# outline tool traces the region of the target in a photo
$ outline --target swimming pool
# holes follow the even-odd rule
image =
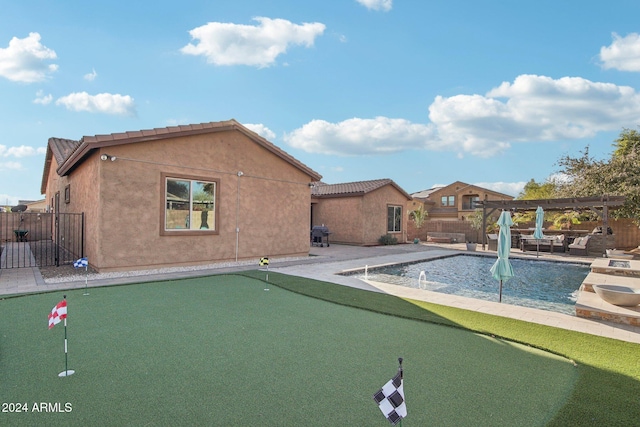
[[[492,277],[490,270],[497,258],[493,257],[470,255],[457,255],[422,262],[369,269],[367,275],[369,280],[438,292],[498,302],[499,282]],[[503,283],[502,303],[516,305],[575,315],[575,304],[580,285],[589,272],[589,266],[585,264],[511,258],[511,262],[515,276]],[[426,277],[419,281],[422,270]],[[359,274],[358,278],[364,278],[364,274]]]

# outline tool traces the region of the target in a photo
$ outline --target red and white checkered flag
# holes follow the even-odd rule
[[[51,329],[63,319],[66,319],[67,315],[67,304],[66,299],[58,303],[52,310],[48,317],[48,328]]]

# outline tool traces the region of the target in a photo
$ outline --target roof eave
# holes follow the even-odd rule
[[[267,150],[308,175],[311,181],[319,181],[322,176],[259,135],[251,131],[235,120],[235,118],[224,122],[214,122],[197,125],[179,126],[167,128],[154,129],[154,134],[144,132],[146,131],[131,132],[132,136],[125,134],[119,134],[101,135],[82,138],[81,143],[57,169],[57,173],[61,176],[68,174],[71,170],[94,150],[114,146],[140,142],[152,141],[173,138],[177,136],[189,136],[217,132],[237,130]]]

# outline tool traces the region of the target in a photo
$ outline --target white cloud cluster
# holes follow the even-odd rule
[[[40,90],[36,93],[36,97],[33,102],[34,103],[36,104],[47,105],[51,103],[53,99],[53,97],[51,94],[45,95],[44,96],[44,92]]]
[[[256,66],[261,68],[271,66],[278,56],[286,52],[290,45],[303,45],[307,47],[313,46],[316,37],[322,34],[325,29],[325,25],[321,23],[305,23],[298,25],[283,19],[272,19],[264,17],[253,18],[260,24],[254,26],[229,23],[211,22],[188,31],[197,44],[190,43],[182,48],[181,52],[185,54],[206,56],[207,62],[217,65],[243,65]]]
[[[41,37],[39,33],[32,32],[25,38],[21,39],[14,37],[11,39],[7,48],[0,48],[0,76],[16,82],[31,83],[45,80],[48,74],[58,70],[57,64],[47,64],[47,61],[56,59],[57,56],[54,50],[48,48],[40,43]]]
[[[16,147],[8,147],[4,145],[0,145],[0,156],[5,157],[14,157],[19,158],[33,156],[37,155],[46,154],[46,147],[40,147],[36,148],[28,146],[23,145]]]
[[[429,118],[437,128],[439,137],[445,146],[480,156],[489,156],[508,148],[511,142],[546,141],[592,137],[598,132],[615,130],[635,122],[640,115],[640,96],[633,88],[607,83],[594,82],[578,77],[565,77],[558,79],[534,75],[520,75],[511,83],[505,82],[485,95],[459,95],[447,98],[437,97],[429,109]]]
[[[393,152],[410,149],[444,150],[484,157],[491,157],[509,148],[511,143],[546,141],[592,137],[602,131],[610,131],[635,125],[640,115],[640,95],[631,87],[595,82],[577,77],[565,77],[558,79],[534,75],[520,75],[512,82],[505,82],[483,95],[457,95],[449,97],[437,96],[429,108],[430,124],[416,124],[406,120],[381,117],[374,119],[356,118],[337,123],[314,120],[288,134],[285,139],[290,145],[310,152],[347,155]]]
[[[56,100],[56,105],[61,105],[72,111],[80,112],[103,113],[116,115],[135,116],[136,112],[134,100],[131,96],[118,94],[102,93],[95,95],[91,95],[86,92],[77,92],[61,97]]]
[[[276,138],[276,134],[271,130],[263,124],[244,124],[242,125],[261,136],[266,139],[271,141]]]
[[[359,3],[367,8],[367,9],[374,10],[390,11],[392,7],[393,0],[355,0]]]
[[[314,120],[286,135],[285,140],[289,145],[309,152],[327,154],[350,155],[394,153],[405,150],[425,148],[429,140],[433,140],[433,130],[429,125],[415,124],[407,120],[382,117],[371,119],[352,118],[338,123],[332,123],[322,120]]]
[[[636,72],[640,71],[640,35],[637,33],[632,33],[624,37],[620,37],[617,33],[612,33],[613,41],[611,45],[601,47],[600,52],[600,58],[603,68],[608,69],[615,69],[623,71],[629,71]]]

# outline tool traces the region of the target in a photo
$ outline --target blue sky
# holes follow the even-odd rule
[[[336,0],[312,1],[279,0],[189,1],[185,2],[113,0],[109,2],[0,0],[0,204],[15,205],[19,199],[39,200],[46,141],[51,137],[74,139],[94,135],[236,118],[321,174],[328,184],[390,177],[409,193],[460,180],[516,196],[530,178],[541,183],[558,171],[557,161],[564,155],[578,156],[587,146],[595,158],[608,158],[613,142],[623,128],[636,129],[640,119],[640,4],[636,1],[498,1]]]

